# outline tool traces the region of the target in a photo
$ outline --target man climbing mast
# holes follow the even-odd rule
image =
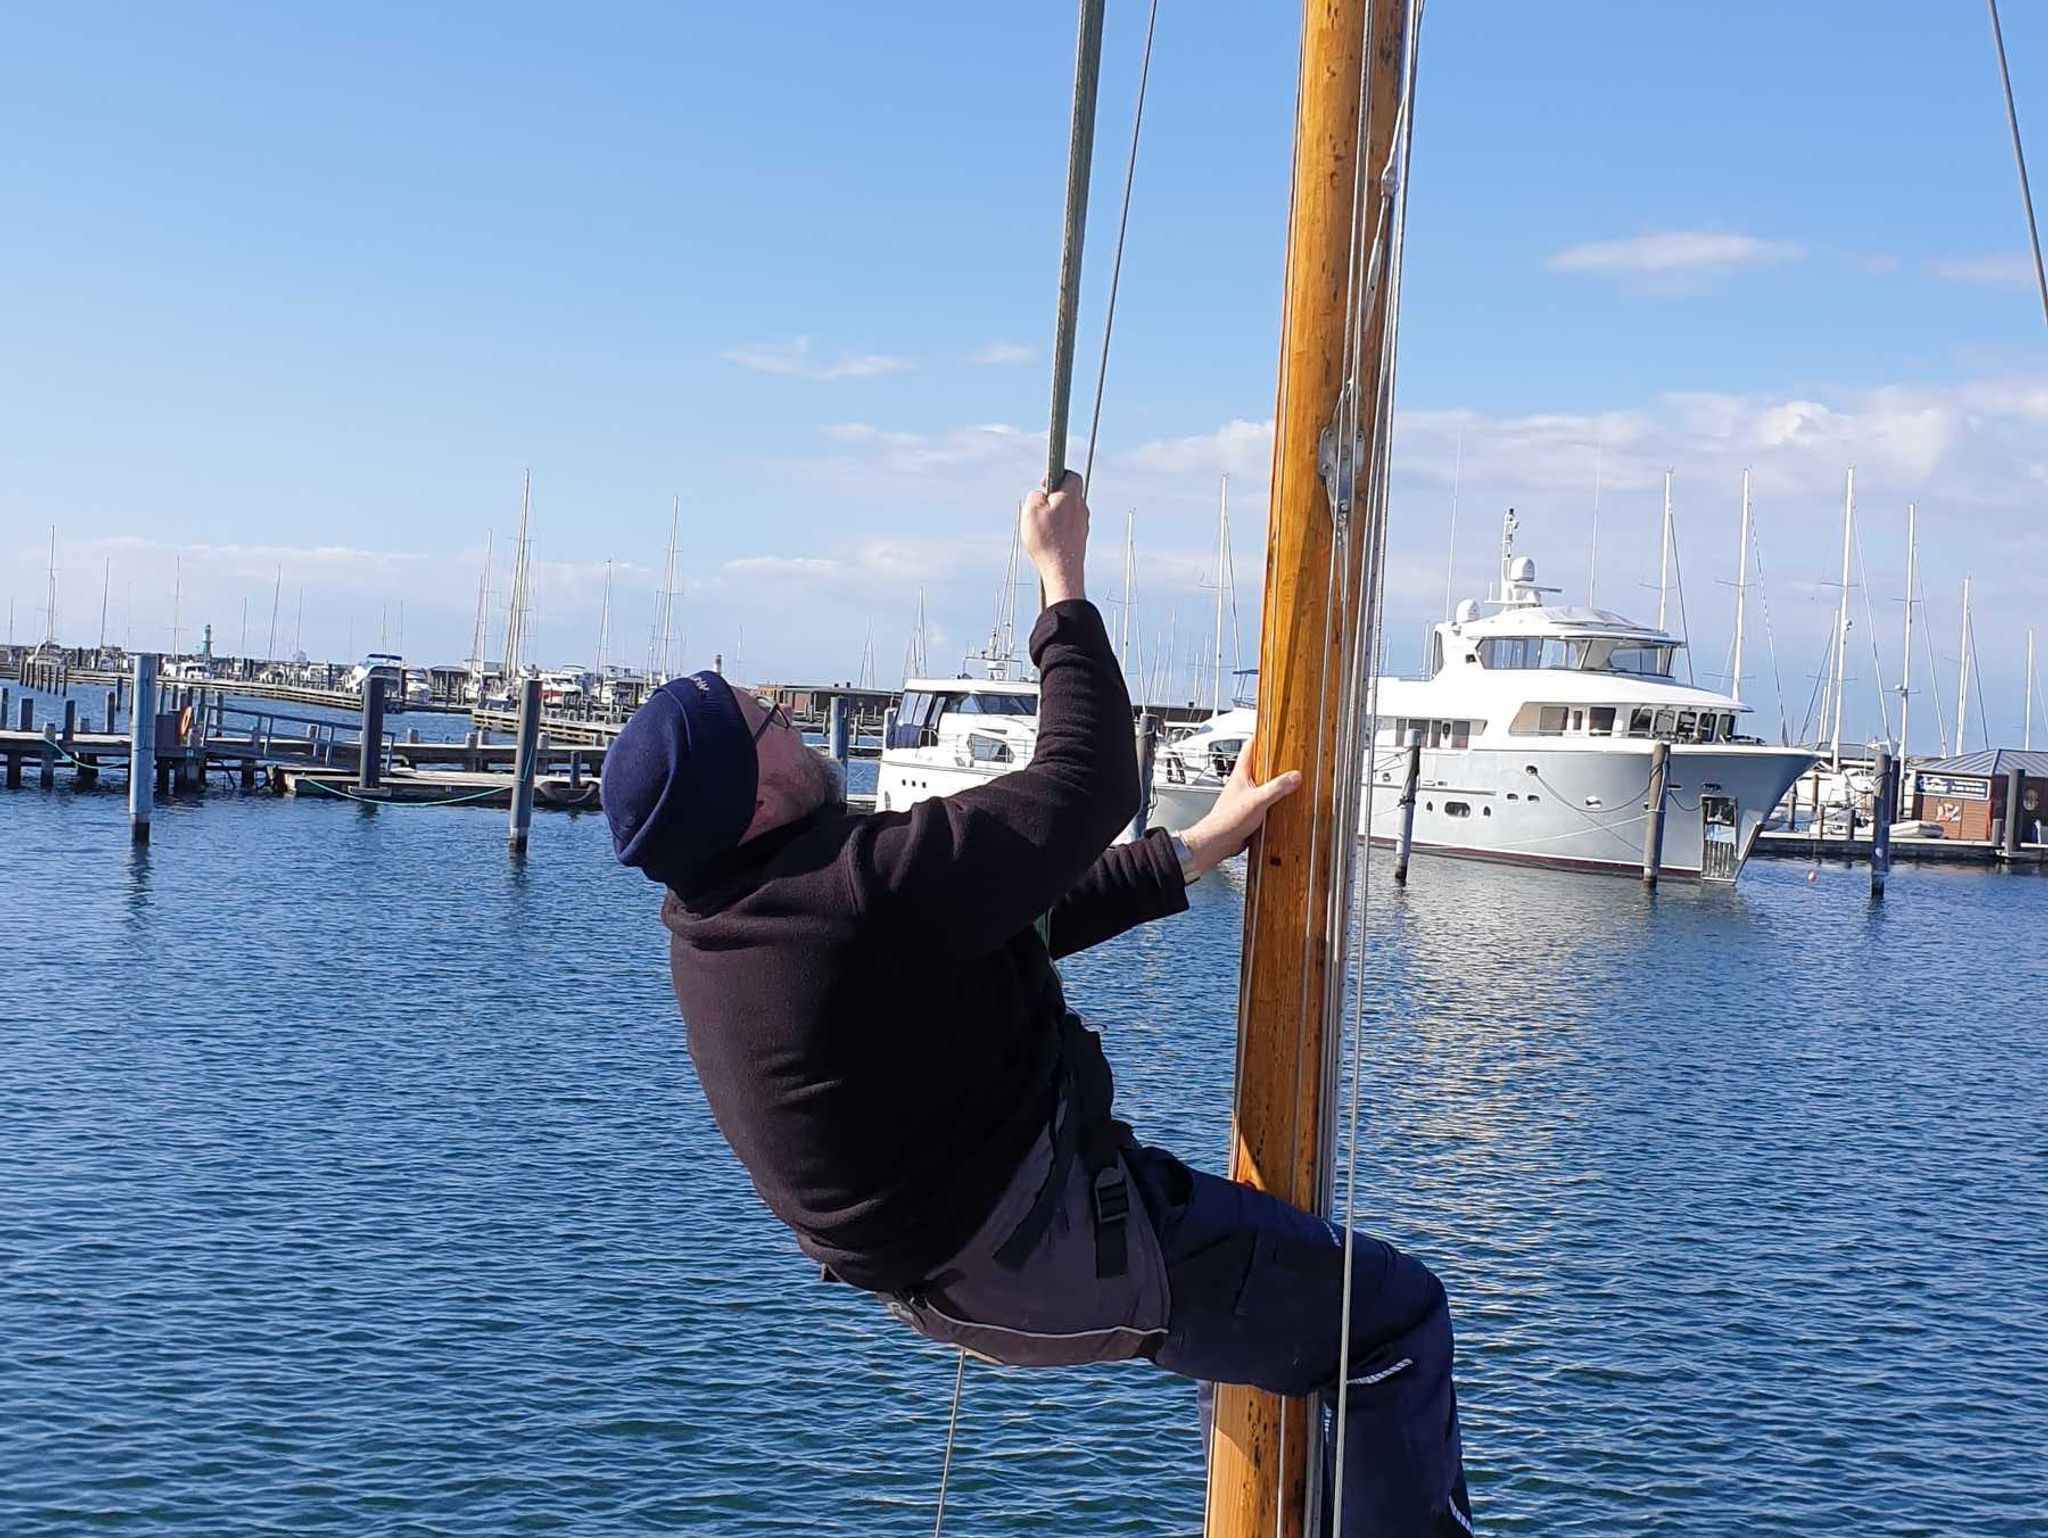
[[[1051,1366],[1142,1357],[1189,1378],[1301,1395],[1337,1392],[1344,1245],[1333,1225],[1254,1189],[1192,1170],[1113,1119],[1111,1074],[1097,1038],[1067,1006],[1051,961],[1186,907],[1185,886],[1243,849],[1271,806],[1299,786],[1292,772],[1253,784],[1246,753],[1210,815],[1179,840],[1156,828],[1133,845],[1109,846],[1138,808],[1130,703],[1100,616],[1084,595],[1088,512],[1077,475],[1024,498],[1020,536],[1043,581],[1047,606],[1030,639],[1041,682],[1038,745],[1024,770],[902,812],[851,814],[831,770],[778,712],[707,671],[670,682],[633,716],[605,760],[603,798],[619,860],[665,886],[672,976],[694,1062],[717,1122],[769,1207],[829,1275],[873,1292],[919,1333],[1016,1366]],[[1356,1235],[1344,1471],[1346,1536],[1469,1533],[1445,1293],[1429,1269],[1386,1244]],[[1033,923],[1047,914],[1051,955]]]

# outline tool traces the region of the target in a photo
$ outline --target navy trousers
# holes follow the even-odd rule
[[[1348,1381],[1338,1385],[1344,1240],[1336,1226],[1249,1187],[1191,1170],[1162,1149],[1135,1148],[1125,1155],[1161,1244],[1172,1290],[1169,1329],[1152,1353],[1158,1366],[1200,1382],[1248,1385],[1285,1395],[1321,1395],[1330,1411],[1340,1390],[1346,1397],[1346,1445],[1332,1452],[1345,1463],[1342,1538],[1458,1538],[1472,1531],[1452,1377],[1453,1336],[1444,1288],[1424,1264],[1365,1234],[1355,1235]]]

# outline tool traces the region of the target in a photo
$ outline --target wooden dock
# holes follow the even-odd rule
[[[1839,863],[1867,863],[1871,857],[1874,840],[1866,830],[1853,837],[1836,834],[1817,837],[1810,831],[1766,830],[1758,835],[1752,858],[1821,860]],[[1889,842],[1893,862],[1993,865],[2006,857],[2000,846],[1993,841],[1899,836]],[[2020,855],[2036,860],[2048,852],[2043,846],[2021,846]]]

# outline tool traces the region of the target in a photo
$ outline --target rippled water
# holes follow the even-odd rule
[[[817,1284],[717,1139],[683,1053],[651,887],[611,866],[599,818],[543,814],[524,863],[505,855],[502,812],[278,802],[228,793],[159,807],[154,845],[130,852],[117,775],[101,794],[0,792],[0,1533],[917,1534],[929,1531],[953,1364],[849,1289]],[[1906,869],[1874,911],[1860,871],[1761,865],[1731,894],[1423,860],[1406,894],[1375,885],[1360,1217],[1435,1263],[1457,1306],[1467,1447],[1482,1531],[1554,1534],[2048,1534],[2048,1053],[2043,1052],[2048,880]],[[1142,1365],[1038,1375],[971,1366],[947,1530],[960,1534],[1185,1534],[1199,1528],[1201,1465],[1188,1389]],[[1109,1034],[1125,1111],[1148,1136],[1213,1165],[1225,1146],[1240,902],[1232,876],[1197,887],[1192,912],[1069,964],[1070,991]]]

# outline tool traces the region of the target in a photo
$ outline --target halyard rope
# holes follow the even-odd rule
[[[1343,768],[1357,762],[1357,734],[1365,736],[1363,775],[1355,772],[1339,836],[1355,841],[1359,785],[1371,783],[1377,737],[1377,696],[1391,456],[1408,167],[1412,134],[1418,42],[1424,0],[1411,0],[1403,9],[1402,74],[1388,161],[1381,174],[1378,219],[1387,240],[1383,250],[1376,250],[1374,276],[1386,275],[1374,452],[1367,516],[1367,605],[1351,663],[1349,720],[1352,731]],[[1355,930],[1338,934],[1347,961],[1339,983],[1353,988],[1349,1036],[1339,1360],[1333,1433],[1334,1449],[1330,1533],[1342,1533],[1351,1348],[1351,1306],[1355,1269],[1356,1176],[1362,1065],[1365,935],[1372,848],[1369,838],[1359,850],[1354,841]],[[1372,43],[1368,21],[1367,58]]]
[[[1996,0],[1987,0],[1995,47],[2031,246],[2034,268],[2044,316],[2048,320],[2048,267],[2044,267],[2042,248],[2035,215],[2012,87],[1999,19]]]
[[[1150,1],[1117,233],[1110,278],[1084,470],[1084,484],[1093,487],[1092,467],[1096,452],[1117,299],[1149,77],[1150,61],[1158,11],[1158,0]]]

